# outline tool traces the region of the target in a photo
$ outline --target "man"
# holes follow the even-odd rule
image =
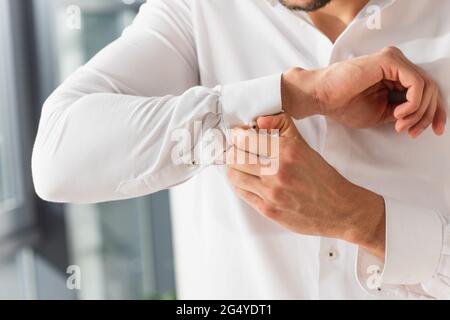
[[[445,130],[450,48],[450,25],[444,13],[450,10],[450,2],[391,0],[274,1],[260,0],[154,0],[143,6],[133,25],[122,36],[69,78],[45,103],[33,157],[33,171],[36,190],[42,198],[52,201],[83,203],[116,200],[144,195],[190,181],[172,190],[178,289],[179,298],[352,299],[377,298],[449,298],[450,255],[448,148],[449,137]],[[261,176],[261,166],[253,164],[231,164],[229,168],[204,164],[197,148],[192,147],[184,156],[185,164],[175,164],[172,157],[176,144],[171,134],[179,128],[192,134],[195,147],[203,137],[193,134],[199,121],[203,129],[220,129],[234,151],[253,152],[245,143],[232,146],[234,138],[246,133],[242,127],[256,121],[259,129],[280,129],[280,166],[275,175]],[[404,98],[392,105],[392,91],[406,92]],[[375,28],[367,22],[378,13],[380,26]],[[230,136],[227,129],[241,127]]]

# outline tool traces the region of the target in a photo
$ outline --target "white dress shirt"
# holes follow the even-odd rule
[[[45,103],[33,157],[33,173],[36,190],[42,198],[57,202],[88,203],[123,199],[146,195],[179,185],[171,191],[173,215],[178,292],[179,298],[238,299],[321,299],[450,298],[450,130],[442,137],[437,137],[429,130],[415,141],[396,133],[392,125],[366,130],[350,129],[318,115],[295,123],[306,141],[347,179],[386,198],[387,244],[385,264],[355,245],[338,240],[294,234],[269,221],[239,200],[225,176],[226,167],[194,163],[176,165],[171,160],[171,152],[177,142],[170,138],[173,131],[182,127],[193,132],[193,124],[197,119],[206,128],[218,128],[226,134],[227,128],[250,123],[261,115],[275,114],[281,111],[280,84],[281,73],[294,66],[315,69],[354,57],[375,52],[387,46],[397,45],[413,62],[422,66],[440,85],[448,102],[450,93],[450,0],[373,0],[365,7],[334,44],[313,26],[306,14],[289,10],[276,1],[261,0],[152,0],[143,6],[133,25],[116,41],[103,50],[62,84]],[[374,28],[373,19],[380,8],[381,28]]]

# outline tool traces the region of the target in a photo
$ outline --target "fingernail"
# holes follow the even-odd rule
[[[405,125],[400,125],[396,127],[398,132],[401,133],[405,131],[406,127]]]

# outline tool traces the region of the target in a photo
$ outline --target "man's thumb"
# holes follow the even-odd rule
[[[269,131],[273,129],[278,129],[281,137],[294,137],[296,138],[301,137],[299,132],[294,123],[292,119],[289,115],[285,113],[281,113],[281,114],[273,116],[260,117],[257,121],[258,127],[260,129],[265,129]]]

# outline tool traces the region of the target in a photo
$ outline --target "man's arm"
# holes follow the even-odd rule
[[[446,122],[446,107],[438,86],[431,76],[414,64],[398,49],[394,47],[389,47],[375,53],[336,63],[324,69],[310,70],[303,70],[299,68],[292,68],[283,75],[282,88],[282,98],[284,110],[295,118],[305,118],[313,115],[320,114],[331,118],[347,126],[355,128],[370,128],[388,123],[395,122],[395,128],[399,133],[408,132],[412,138],[416,138],[431,125],[436,135],[443,135]],[[396,91],[405,99],[394,99]]]
[[[239,196],[256,210],[273,221],[296,233],[340,239],[359,246],[358,267],[358,278],[362,286],[371,293],[384,297],[415,298],[433,298],[450,299],[450,225],[443,215],[425,208],[420,208],[389,199],[353,184],[342,176],[305,142],[288,115],[283,114],[278,116],[259,118],[258,123],[259,128],[269,130],[276,129],[280,132],[278,140],[279,154],[276,149],[253,147],[274,145],[274,137],[260,134],[253,137],[249,131],[241,130],[234,130],[235,146],[229,157],[230,168],[229,177]],[[271,156],[269,163],[263,161],[253,162],[237,160],[248,159],[255,150],[263,157]],[[268,166],[279,168],[270,175],[265,174],[263,169]],[[266,150],[272,150],[276,154],[267,154]]]
[[[275,135],[255,134],[252,139],[251,131],[237,129],[233,131],[235,145],[228,155],[229,177],[239,195],[261,213],[290,230],[298,233],[340,239],[357,244],[383,259],[385,248],[385,212],[384,201],[382,197],[355,185],[342,176],[308,145],[298,131],[289,115],[283,114],[258,119],[258,130],[279,130],[279,136]],[[250,155],[257,153],[259,157],[269,156],[267,160],[274,169],[269,172],[264,170],[267,166],[263,160],[250,162]],[[267,148],[270,154],[262,154]],[[265,145],[271,147],[261,148]]]
[[[420,299],[425,298],[450,299],[450,225],[447,217],[434,210],[401,202],[385,197],[385,253],[381,260],[360,246],[357,259],[357,277],[362,287],[372,294],[384,298],[401,298]]]
[[[260,115],[281,112],[280,85],[281,74],[236,84],[214,88],[198,87],[198,68],[191,23],[190,0],[155,0],[143,5],[133,25],[125,31],[122,37],[104,49],[85,66],[81,68],[58,88],[45,103],[33,154],[33,175],[36,191],[43,198],[50,201],[84,203],[116,200],[149,194],[183,182],[199,172],[204,166],[200,164],[176,165],[172,159],[172,153],[178,142],[171,138],[176,129],[183,129],[193,138],[192,151],[202,137],[194,134],[196,124],[200,123],[205,131],[211,128],[218,128],[223,132],[226,128],[250,122]]]
[[[213,88],[199,87],[197,62],[191,18],[191,0],[154,0],[144,5],[135,21],[122,37],[106,48],[62,84],[45,103],[33,154],[33,177],[37,193],[44,199],[59,202],[97,202],[123,199],[149,194],[178,184],[192,177],[208,164],[178,165],[172,160],[172,153],[179,142],[172,139],[172,133],[182,128],[193,138],[191,154],[204,137],[195,134],[196,124],[201,123],[203,131],[217,127],[224,135],[227,128],[250,123],[259,116],[279,113],[281,109],[281,74]],[[409,100],[404,106],[408,112],[415,112],[412,119],[417,122],[422,118],[421,110],[443,115],[419,99],[426,90],[421,76],[415,72],[412,66],[399,64],[399,57],[388,59],[391,53],[381,54],[382,60],[360,60],[363,67],[377,66],[359,74],[361,79],[355,79],[354,70],[355,60],[322,70],[305,74],[321,75],[315,83],[313,92],[309,92],[309,79],[288,76],[296,73],[286,72],[284,79],[291,79],[287,103],[283,107],[294,117],[302,117],[306,111],[317,114],[338,107],[338,114],[350,115],[350,119],[366,113],[373,108],[346,109],[346,100],[353,100],[364,94],[364,90],[385,79],[395,78],[408,89]],[[379,73],[380,65],[393,70],[402,77]],[[306,108],[307,101],[313,100],[318,91],[318,103]],[[371,126],[376,124],[363,118],[364,125]],[[346,81],[350,77],[338,66],[343,66],[353,81]],[[335,87],[329,85],[336,82],[341,85]],[[344,118],[346,125],[352,124]]]

